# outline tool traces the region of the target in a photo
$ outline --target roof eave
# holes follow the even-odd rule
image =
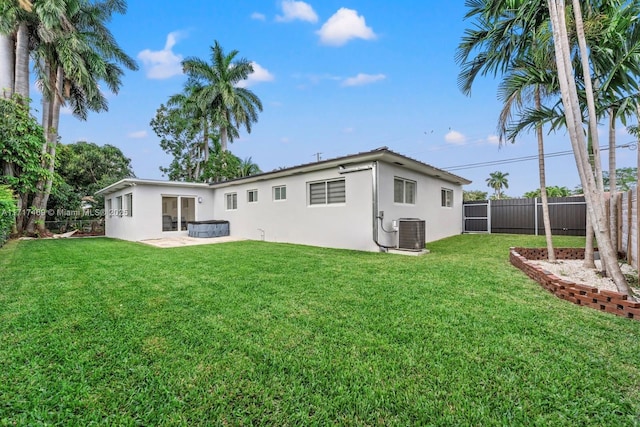
[[[106,195],[123,189],[128,187],[132,187],[138,185],[163,186],[189,188],[209,188],[209,184],[203,183],[184,182],[178,181],[171,181],[149,180],[134,178],[126,178],[99,190],[94,194],[99,195]]]

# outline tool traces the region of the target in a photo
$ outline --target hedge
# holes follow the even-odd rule
[[[0,186],[0,247],[5,243],[9,236],[13,226],[17,212],[17,205],[13,193],[9,187],[5,186]]]

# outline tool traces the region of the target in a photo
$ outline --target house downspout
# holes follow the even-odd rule
[[[374,243],[382,250],[380,251],[386,252],[390,249],[395,249],[397,246],[391,246],[383,245],[378,242],[378,219],[382,219],[378,214],[378,179],[379,181],[378,172],[378,162],[374,161],[372,164],[372,202],[373,208],[372,212],[373,238]]]

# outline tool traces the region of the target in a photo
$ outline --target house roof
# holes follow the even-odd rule
[[[132,187],[138,185],[150,185],[161,186],[178,187],[199,188],[197,187],[205,188],[209,188],[209,184],[203,183],[184,182],[142,179],[134,178],[126,178],[97,191],[96,195],[104,194],[102,195],[110,194],[114,192],[128,187]]]
[[[247,183],[295,175],[336,167],[342,167],[347,168],[363,162],[383,161],[403,167],[425,175],[441,179],[445,181],[461,185],[471,184],[471,181],[454,174],[392,151],[384,147],[370,151],[286,168],[216,183],[199,183],[126,178],[96,192],[96,194],[109,194],[127,187],[138,185],[149,185],[197,188],[220,188],[230,186],[240,182]]]
[[[398,165],[425,175],[441,179],[445,181],[463,185],[471,184],[471,181],[454,174],[392,151],[386,147],[382,147],[371,151],[305,164],[244,177],[210,184],[214,188],[230,186],[239,182],[247,183],[300,174],[321,170],[333,167],[348,167],[359,163],[377,161],[384,161],[389,163]]]

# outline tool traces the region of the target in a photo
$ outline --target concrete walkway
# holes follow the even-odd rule
[[[142,243],[161,248],[169,248],[189,246],[209,244],[213,244],[247,240],[245,239],[227,236],[208,238],[197,238],[185,236],[181,236],[177,237],[172,237],[143,240],[139,242]]]

